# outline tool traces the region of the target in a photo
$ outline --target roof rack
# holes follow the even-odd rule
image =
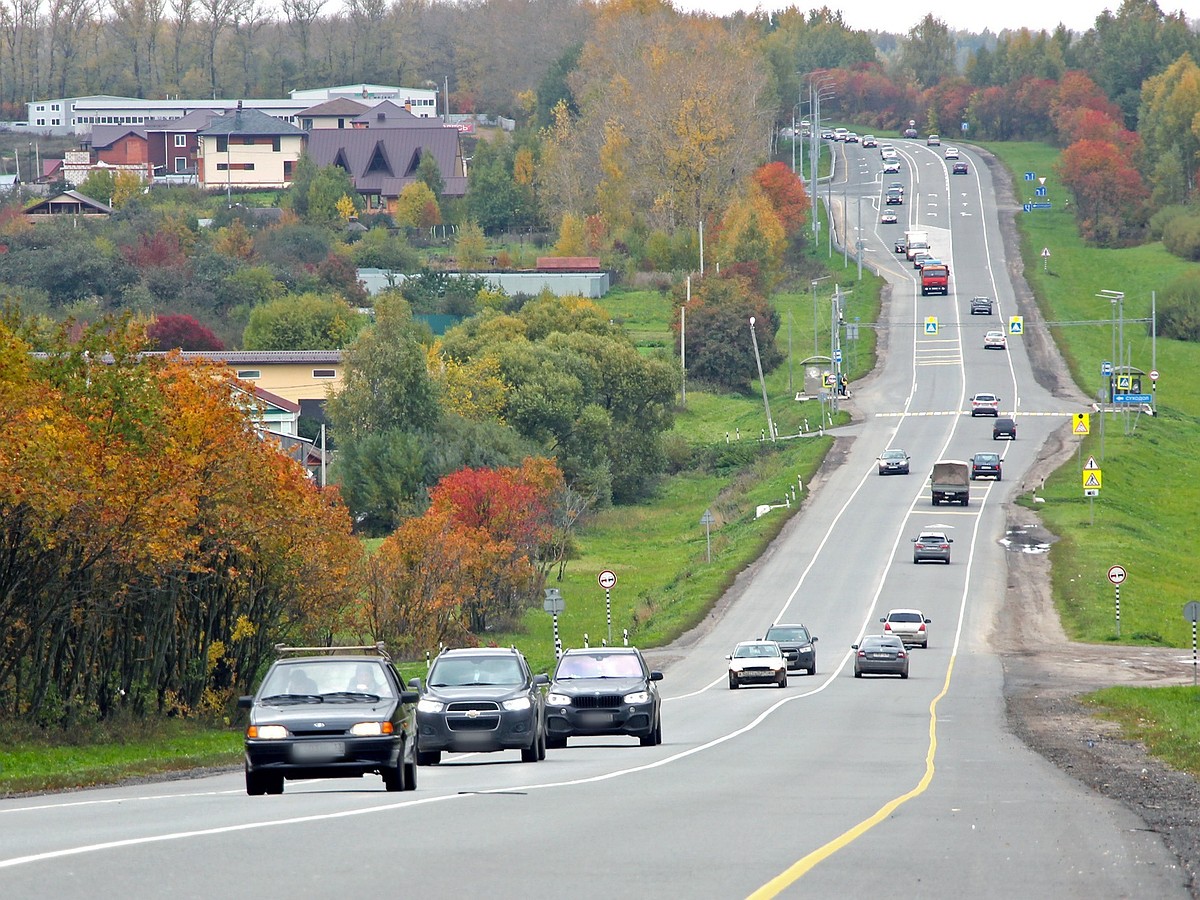
[[[340,653],[351,653],[355,652],[367,654],[372,653],[377,654],[390,662],[390,656],[383,641],[379,641],[372,645],[336,646],[294,647],[280,643],[275,644],[274,648],[278,656],[301,653],[323,653],[327,654]]]

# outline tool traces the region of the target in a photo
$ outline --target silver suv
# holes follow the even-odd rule
[[[991,315],[993,311],[993,303],[992,298],[985,296],[976,296],[971,299],[970,313],[974,315],[978,314]]]

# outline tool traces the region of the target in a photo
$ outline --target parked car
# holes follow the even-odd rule
[[[886,211],[881,214],[880,221],[881,224],[895,224],[898,222],[896,213],[890,211]]]
[[[880,622],[884,624],[884,633],[899,638],[905,646],[918,645],[928,648],[928,631],[927,626],[931,624],[931,619],[925,616],[920,610],[911,608],[898,608],[890,610],[886,616],[880,618]]]
[[[307,649],[279,647],[282,656],[272,664],[254,696],[239,697],[238,706],[250,711],[244,740],[246,792],[252,796],[283,793],[285,779],[332,778],[360,778],[366,774],[379,774],[387,791],[408,791],[416,789],[414,705],[418,698],[416,692],[404,690],[382,644],[369,647],[329,647],[330,655],[307,655]]]
[[[896,474],[910,474],[910,457],[903,449],[892,448],[884,451],[877,459],[878,471],[879,475]]]
[[[1016,441],[1017,437],[1017,424],[1013,418],[1005,417],[997,417],[993,424],[993,441],[1002,438]]]
[[[662,744],[661,703],[657,683],[663,676],[660,671],[649,669],[640,651],[631,647],[604,647],[566,650],[560,658],[546,698],[547,747],[563,748],[570,736],[625,735],[636,736],[643,747]]]
[[[1002,480],[1002,459],[998,453],[992,452],[978,452],[971,458],[971,479],[975,480],[981,477],[990,477],[998,481]]]
[[[967,162],[955,162],[952,167],[952,175],[965,175],[969,174],[969,168]]]
[[[778,644],[783,652],[789,670],[805,670],[808,675],[814,675],[816,671],[816,663],[815,644],[818,639],[810,633],[807,627],[801,624],[775,624],[768,629],[765,638]]]
[[[993,393],[979,392],[974,395],[971,399],[971,413],[972,417],[983,415],[998,416],[999,410],[1000,398]]]
[[[449,648],[438,655],[430,669],[417,706],[417,747],[416,760],[419,765],[437,765],[443,752],[493,752],[510,749],[520,750],[522,762],[536,762],[544,759],[547,745],[543,688],[550,680],[546,674],[533,674],[523,654],[512,648]],[[420,688],[420,679],[413,679],[411,685]]]
[[[909,678],[909,664],[908,653],[902,641],[894,636],[874,635],[864,637],[860,643],[850,645],[856,652],[854,662],[854,678],[860,678],[866,675],[898,675],[903,679]]]
[[[927,138],[927,146],[940,146],[940,138],[938,134],[929,134]]]
[[[1006,337],[1003,331],[997,330],[990,330],[986,332],[983,341],[983,349],[997,349],[1004,350],[1007,348]]]
[[[972,315],[981,314],[991,316],[993,309],[993,303],[992,298],[984,296],[974,296],[971,301],[970,312]]]
[[[951,552],[950,544],[954,541],[943,532],[931,531],[923,531],[916,538],[910,539],[914,545],[913,552],[913,564],[930,561],[946,563],[950,564]]]
[[[768,640],[742,642],[736,645],[732,654],[727,655],[728,665],[728,681],[729,689],[733,690],[747,684],[771,684],[783,688],[787,687],[787,663],[782,650],[776,642]]]
[[[944,158],[947,160],[958,160],[960,155],[958,148],[949,145],[944,151]]]

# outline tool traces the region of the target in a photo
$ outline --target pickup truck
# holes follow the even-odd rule
[[[931,294],[948,294],[948,287],[949,271],[948,266],[941,264],[924,264],[921,269],[921,293],[923,297]]]
[[[941,460],[934,464],[930,480],[932,505],[937,506],[944,502],[948,503],[957,502],[965,506],[969,506],[969,494],[971,466],[963,460]]]

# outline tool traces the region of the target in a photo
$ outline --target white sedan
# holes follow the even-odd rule
[[[1006,350],[1006,337],[1002,330],[991,330],[986,332],[983,342],[983,349],[995,349]]]
[[[747,684],[773,684],[783,688],[787,686],[787,661],[777,641],[757,640],[738,643],[732,654],[728,655],[728,683],[731,691]]]
[[[950,146],[945,149],[944,154],[944,158],[947,160],[956,160],[960,159],[959,150],[955,147]]]

